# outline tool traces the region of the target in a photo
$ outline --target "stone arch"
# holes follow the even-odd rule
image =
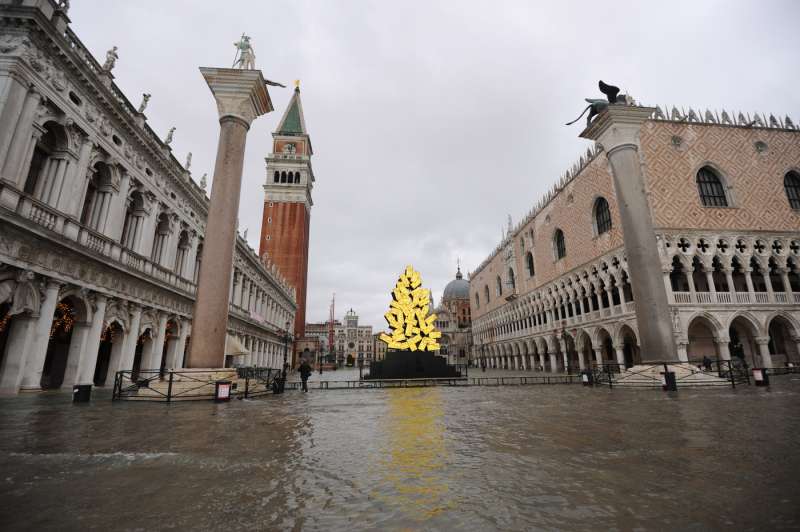
[[[727,332],[732,325],[734,321],[745,322],[751,327],[752,333],[755,336],[765,336],[765,324],[761,322],[758,318],[748,311],[738,311],[729,317],[723,330]]]
[[[771,313],[765,321],[765,330],[769,339],[768,345],[768,349],[772,359],[773,366],[782,366],[797,365],[800,361],[800,328],[795,318],[786,312],[779,311]]]
[[[62,293],[53,315],[51,327],[39,385],[44,389],[58,389],[64,384],[71,385],[75,383],[78,377],[78,365],[87,335],[90,329],[92,308],[83,291],[76,288],[71,288]]]
[[[117,371],[127,336],[122,320],[116,316],[105,323],[102,330],[94,369],[93,382],[95,386],[103,386],[107,384],[109,380],[109,375],[113,375]]]
[[[617,327],[615,344],[622,347],[624,361],[626,369],[641,364],[640,342],[638,332],[635,327],[628,323],[624,323]]]
[[[59,295],[59,302],[69,298],[74,302],[76,311],[76,320],[82,322],[90,322],[93,316],[93,306],[88,298],[88,293],[82,289],[77,287],[71,287],[61,291]]]
[[[687,353],[688,361],[692,363],[698,364],[707,357],[713,360],[720,356],[717,345],[719,341],[727,338],[727,332],[717,318],[708,312],[697,312],[690,317],[686,322]]]
[[[601,353],[601,358],[604,363],[616,363],[616,357],[614,347],[613,335],[604,326],[600,326],[594,329],[592,337],[592,344],[594,349],[599,349]]]

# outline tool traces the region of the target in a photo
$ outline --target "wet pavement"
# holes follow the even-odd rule
[[[800,376],[774,377],[772,388],[681,390],[673,395],[654,390],[594,389],[573,385],[399,389],[295,392],[222,404],[207,402],[173,404],[111,403],[109,391],[97,393],[91,405],[72,405],[65,393],[0,399],[0,522],[3,530],[694,530],[722,529],[751,530],[800,529]]]

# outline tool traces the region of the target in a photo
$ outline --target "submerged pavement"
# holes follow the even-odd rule
[[[0,522],[5,530],[161,530],[165,529],[226,530],[474,530],[781,529],[800,528],[800,414],[800,376],[773,377],[771,388],[684,389],[670,395],[661,391],[553,386],[438,388],[295,392],[227,403],[111,403],[109,391],[97,393],[92,404],[71,405],[69,393],[52,393],[0,399]]]

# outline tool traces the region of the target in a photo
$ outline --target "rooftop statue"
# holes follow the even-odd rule
[[[114,46],[109,50],[107,51],[106,60],[102,67],[103,70],[109,72],[114,68],[116,61],[119,57],[117,53],[118,46]]]
[[[254,50],[250,42],[250,37],[243,33],[239,41],[233,44],[237,49],[236,56],[234,61],[233,68],[246,69],[255,70],[255,59]]]
[[[168,146],[170,145],[173,140],[174,133],[176,129],[175,127],[171,127],[168,132],[167,136],[164,140],[164,144]]]
[[[634,105],[633,98],[626,94],[620,95],[620,89],[616,86],[605,84],[601,79],[598,84],[601,92],[606,95],[607,100],[586,98],[585,101],[589,104],[577,118],[565,125],[571,125],[577,122],[589,109],[590,113],[587,117],[587,128],[591,123],[593,118],[607,108],[609,104],[615,104]]]
[[[140,113],[144,113],[145,110],[151,97],[151,94],[147,93],[143,93],[142,97],[142,101],[138,109],[139,114]]]

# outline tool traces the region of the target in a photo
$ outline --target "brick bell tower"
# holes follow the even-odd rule
[[[295,288],[297,301],[297,311],[294,326],[295,341],[301,339],[305,333],[307,279],[309,244],[310,214],[313,203],[311,193],[315,181],[311,163],[312,148],[305,124],[300,94],[299,82],[295,82],[294,92],[287,108],[273,136],[273,152],[266,157],[266,172],[265,195],[259,255],[266,253],[289,284]]]

